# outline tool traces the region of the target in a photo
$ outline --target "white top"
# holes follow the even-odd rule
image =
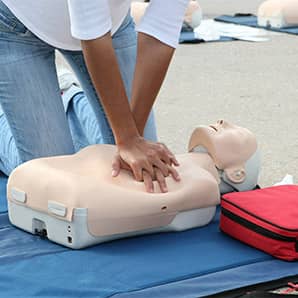
[[[131,0],[2,0],[15,15],[25,26],[42,40],[55,47],[70,50],[81,50],[80,40],[87,40],[99,38],[110,31],[112,35],[117,31],[130,9]],[[164,43],[172,47],[177,47],[182,23],[185,11],[189,0],[151,0],[146,12],[137,30],[155,37]]]

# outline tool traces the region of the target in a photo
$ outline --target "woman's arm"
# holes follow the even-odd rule
[[[136,67],[133,84],[131,104],[134,118],[136,122],[139,132],[143,133],[144,128],[151,109],[158,94],[165,77],[176,46],[177,47],[183,20],[189,0],[151,0],[147,8],[143,18],[137,29],[139,31],[138,36],[138,49]]]
[[[82,41],[82,47],[86,63],[94,85],[100,97],[103,106],[114,134],[120,157],[132,170],[136,179],[142,182],[143,178],[143,170],[149,173],[152,178],[155,176],[153,166],[160,169],[164,176],[169,174],[168,166],[171,166],[171,162],[172,156],[167,148],[151,142],[148,142],[141,137],[138,130],[130,108],[113,47],[110,32],[101,37],[93,40]]]
[[[125,143],[127,139],[134,138],[139,136],[134,119],[131,112],[118,65],[116,56],[112,45],[112,41],[110,33],[106,33],[103,37],[92,40],[82,41],[82,47],[86,63],[93,82],[100,97],[114,134],[115,140],[117,144]]]
[[[133,84],[131,104],[133,115],[137,125],[138,131],[142,134],[151,109],[160,89],[165,77],[172,57],[175,49],[161,42],[155,38],[144,33],[138,33],[138,49],[137,60]]]
[[[129,105],[114,50],[112,46],[112,40],[110,31],[112,23],[110,12],[109,0],[86,1],[76,0],[68,0],[72,30],[72,35],[82,41],[82,46],[85,59],[90,76],[103,106],[114,134],[119,151],[119,155],[124,162],[133,172],[136,179],[140,181],[144,179],[143,172],[150,173],[151,181],[155,176],[154,167],[158,169],[164,177],[171,173],[175,172],[171,166],[173,160],[173,156],[165,146],[147,141],[141,137]],[[147,109],[153,104],[148,101]],[[116,171],[119,171],[119,158]],[[153,88],[155,90],[161,88],[157,86]],[[140,117],[136,112],[136,117]]]

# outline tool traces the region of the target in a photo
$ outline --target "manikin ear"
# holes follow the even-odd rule
[[[224,172],[226,176],[232,183],[239,184],[243,182],[246,178],[246,172],[244,167],[242,166],[238,166],[236,167],[228,168],[224,170]]]

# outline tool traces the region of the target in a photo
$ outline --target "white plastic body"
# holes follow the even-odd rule
[[[214,206],[206,208],[180,212],[169,225],[162,227],[127,233],[112,235],[101,237],[95,237],[88,232],[88,210],[85,208],[75,208],[72,222],[65,221],[46,213],[34,210],[23,205],[17,204],[9,200],[8,203],[9,218],[11,223],[17,227],[33,234],[44,234],[49,240],[73,249],[79,249],[105,242],[122,238],[154,233],[167,232],[182,231],[206,225],[213,219],[216,209]]]

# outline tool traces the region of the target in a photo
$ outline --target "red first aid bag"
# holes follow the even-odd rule
[[[229,193],[224,195],[221,200],[221,208],[220,227],[223,232],[245,243],[261,250],[273,256],[284,260],[291,261],[298,259],[298,186],[294,185],[284,185],[280,186],[275,186],[267,188],[244,192]]]

